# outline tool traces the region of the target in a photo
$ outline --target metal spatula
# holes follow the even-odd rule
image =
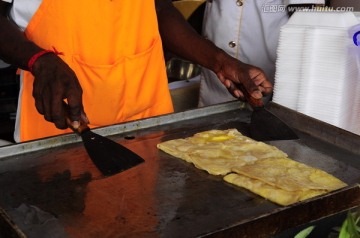
[[[126,170],[138,165],[145,161],[141,157],[132,151],[125,147],[107,138],[92,132],[89,128],[79,133],[81,137],[88,154],[90,158],[103,175],[110,176]]]
[[[135,153],[124,146],[113,141],[107,138],[97,134],[91,131],[89,127],[84,123],[80,121],[80,127],[77,129],[72,128],[74,132],[75,132],[81,136],[83,142],[87,152],[90,158],[102,174],[106,176],[110,176],[121,172],[131,168],[138,165],[145,160]],[[70,124],[69,121],[68,119],[68,124]],[[68,107],[67,105],[64,106]]]
[[[291,140],[299,138],[295,132],[284,122],[265,108],[262,99],[256,99],[251,96],[247,91],[244,86],[239,84],[238,87],[240,88],[249,104],[254,109],[251,116],[250,129],[250,137],[256,140],[260,141],[283,140]]]

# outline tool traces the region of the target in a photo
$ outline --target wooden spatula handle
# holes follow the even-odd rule
[[[81,134],[85,132],[90,130],[90,129],[86,123],[81,119],[80,120],[80,125],[77,129],[73,128],[70,125],[69,127],[76,133]]]
[[[65,102],[63,102],[66,114],[66,120],[68,127],[74,131],[76,133],[80,135],[81,134],[86,131],[90,130],[87,123],[80,117],[80,121],[79,122],[80,124],[78,128],[77,129],[72,126],[70,118],[68,113],[69,111],[69,107],[67,103]]]

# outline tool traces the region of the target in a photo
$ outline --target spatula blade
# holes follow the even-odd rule
[[[88,130],[81,133],[82,140],[89,156],[93,162],[103,175],[110,176],[121,172],[131,168],[140,164],[145,160],[132,151],[121,145],[105,137],[99,135]]]
[[[238,88],[243,92],[244,96],[249,104],[253,109],[251,117],[250,128],[250,136],[254,139],[260,141],[283,140],[289,140],[298,139],[298,137],[294,131],[284,122],[265,108],[262,98],[256,98],[252,97],[243,84],[237,84]]]
[[[283,140],[290,140],[299,139],[296,133],[284,122],[279,118],[263,107],[259,108],[254,108],[251,118],[250,127],[250,136],[254,139],[260,141]]]

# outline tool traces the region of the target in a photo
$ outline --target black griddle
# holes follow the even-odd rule
[[[298,113],[270,102],[268,109],[278,116],[294,129],[299,136],[299,140],[273,141],[267,142],[286,152],[290,158],[325,171],[346,182],[349,186],[333,192],[285,207],[277,205],[240,187],[233,186],[223,181],[221,176],[214,176],[197,169],[192,165],[158,150],[156,144],[171,139],[187,137],[204,130],[236,128],[246,135],[251,112],[239,106],[238,101],[219,105],[173,114],[94,129],[98,133],[108,137],[130,149],[144,158],[145,162],[131,169],[110,177],[104,178],[89,160],[79,138],[73,134],[54,137],[0,148],[0,205],[12,222],[0,221],[0,231],[6,231],[10,234],[24,234],[28,237],[40,237],[33,231],[40,230],[42,234],[56,234],[60,237],[209,237],[270,237],[291,228],[350,210],[360,205],[360,136],[351,133]],[[28,215],[24,225],[24,215]],[[30,213],[38,217],[29,217]]]

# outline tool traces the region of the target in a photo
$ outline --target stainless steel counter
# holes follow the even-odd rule
[[[103,178],[88,157],[80,139],[74,134],[65,135],[11,146],[0,147],[0,205],[9,219],[2,219],[0,223],[0,232],[21,238],[23,233],[30,237],[211,237],[268,237],[290,228],[353,208],[360,205],[360,137],[271,103],[269,109],[289,123],[299,134],[300,140],[267,142],[284,151],[293,159],[321,169],[348,183],[347,187],[331,193],[286,207],[282,207],[268,201],[244,189],[225,183],[221,177],[210,175],[187,163],[158,150],[155,144],[170,139],[187,137],[203,130],[235,128],[247,135],[250,111],[244,108],[240,109],[238,101],[215,106],[100,128],[93,131],[107,136],[133,150],[145,159],[145,163],[111,177]]]

